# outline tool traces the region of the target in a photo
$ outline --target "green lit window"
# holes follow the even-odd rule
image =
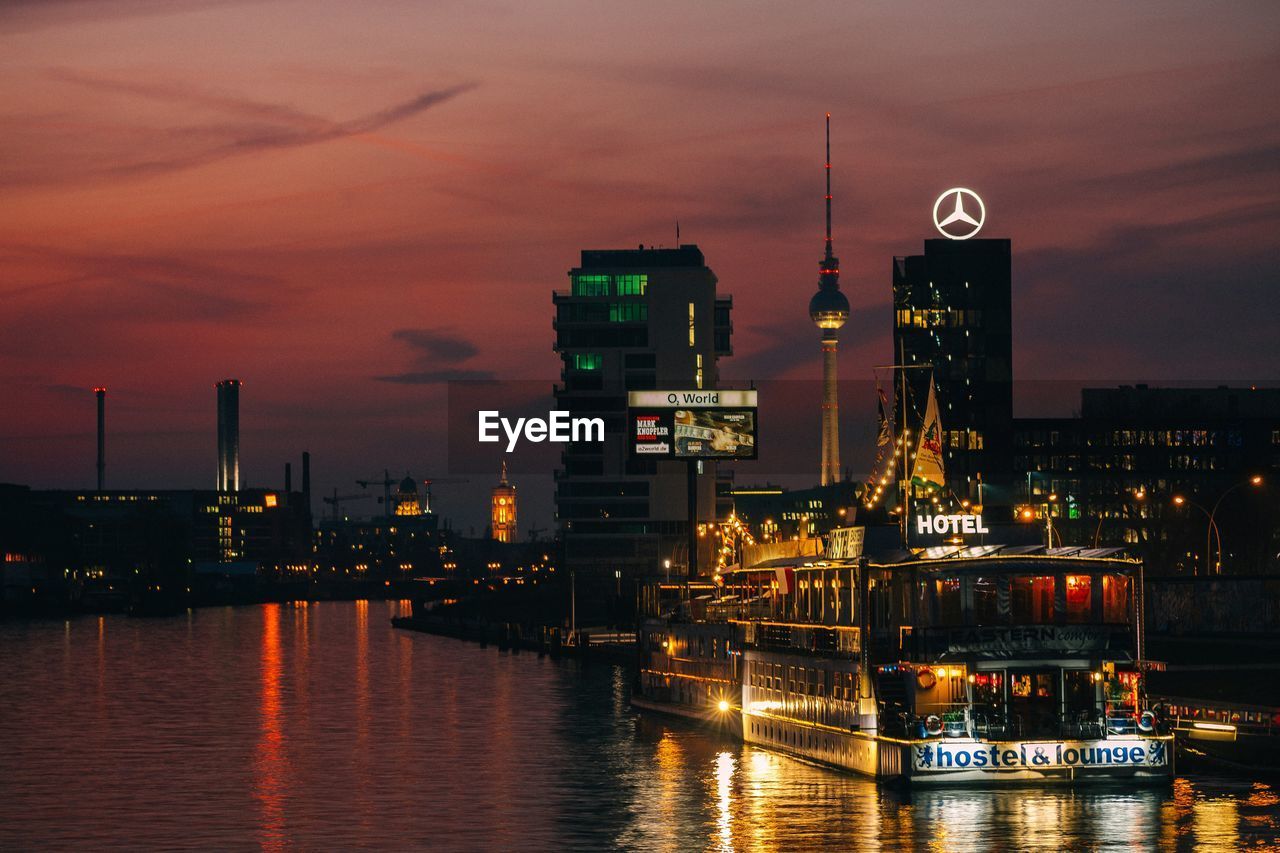
[[[572,356],[572,365],[575,370],[597,370],[601,368],[602,364],[602,355],[597,353],[577,353]]]
[[[609,275],[576,275],[573,281],[573,296],[609,296]]]
[[[638,274],[636,275],[619,275],[614,278],[616,296],[644,296],[647,285],[647,274]]]
[[[626,303],[611,303],[609,307],[609,322],[634,322],[647,320],[647,303],[637,302],[628,302]]]

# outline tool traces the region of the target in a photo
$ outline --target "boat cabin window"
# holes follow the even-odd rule
[[[975,623],[979,625],[989,625],[1007,623],[1007,601],[1006,602],[1006,611],[1002,619],[999,603],[999,587],[996,577],[976,577],[973,583],[973,603]]]
[[[963,624],[963,615],[960,577],[955,577],[935,579],[935,592],[936,596],[938,620],[937,624],[945,626],[957,626]]]
[[[1068,623],[1087,623],[1092,621],[1092,579],[1090,575],[1066,575],[1065,620]]]
[[[1102,617],[1104,623],[1125,623],[1129,621],[1129,617],[1131,605],[1131,580],[1128,576],[1116,574],[1103,574],[1102,579],[1102,600],[1103,610]]]
[[[1004,707],[1004,672],[998,671],[996,672],[984,672],[974,673],[972,690],[974,704],[995,707]]]
[[[1015,576],[1012,580],[1012,589],[1011,594],[1013,623],[1017,625],[1053,623],[1054,581],[1053,576]]]
[[[1064,708],[1069,720],[1084,722],[1096,716],[1097,706],[1095,695],[1095,681],[1092,671],[1085,669],[1063,671],[1064,695]]]

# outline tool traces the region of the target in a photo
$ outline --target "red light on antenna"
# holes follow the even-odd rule
[[[107,391],[106,387],[96,387],[92,390],[96,393],[104,393]]]

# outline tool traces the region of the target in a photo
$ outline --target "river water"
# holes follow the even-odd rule
[[[1186,776],[1168,790],[962,790],[901,794],[867,781],[734,742],[698,725],[639,715],[628,706],[628,678],[622,668],[518,654],[390,628],[398,602],[353,602],[207,609],[168,619],[97,618],[0,624],[0,849],[117,848],[550,850],[987,849],[1264,849],[1280,844],[1280,787],[1243,779]]]

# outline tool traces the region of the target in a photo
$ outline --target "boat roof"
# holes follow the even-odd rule
[[[925,566],[931,568],[960,569],[959,562],[972,563],[979,567],[1001,562],[1001,569],[1018,571],[1020,567],[1007,564],[1022,563],[1029,570],[1037,570],[1049,562],[1101,561],[1129,566],[1137,565],[1140,561],[1125,556],[1122,547],[1089,548],[1078,546],[1047,548],[1043,545],[1011,545],[990,544],[969,546],[948,545],[895,550],[869,555],[867,561],[873,567]],[[774,570],[783,568],[800,569],[854,567],[860,560],[827,558],[820,555],[775,558],[746,567],[729,569],[728,573]]]

